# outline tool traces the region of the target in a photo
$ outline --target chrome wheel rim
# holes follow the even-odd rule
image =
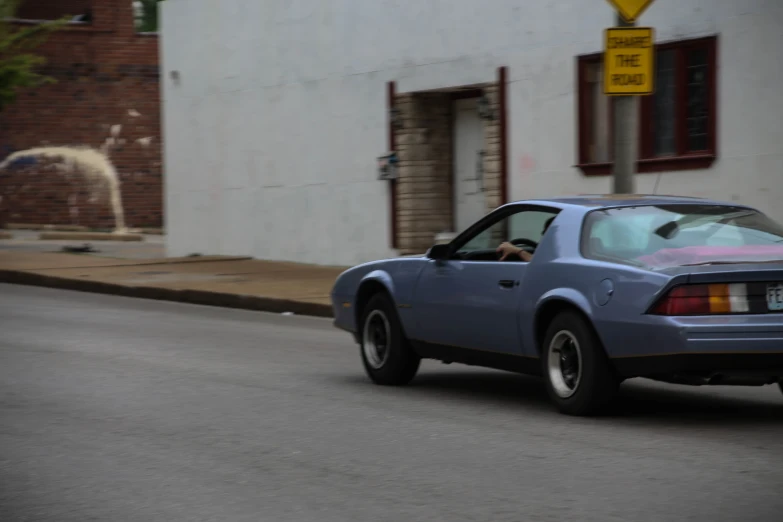
[[[376,370],[382,368],[388,359],[390,351],[390,339],[391,335],[389,322],[384,313],[379,310],[373,310],[367,317],[364,324],[363,343],[363,350],[367,363],[371,368]]]
[[[566,329],[555,334],[549,346],[547,363],[549,379],[556,394],[561,398],[566,399],[572,396],[577,390],[581,381],[582,365],[582,358],[580,345],[574,335]]]

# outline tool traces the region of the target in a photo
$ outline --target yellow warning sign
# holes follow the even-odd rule
[[[632,27],[628,28],[609,28],[605,30],[604,75],[604,94],[609,95],[651,95],[654,91],[654,57],[655,53],[654,40],[655,34],[653,28],[645,27]]]
[[[652,4],[654,0],[608,0],[609,2],[626,21],[632,23]]]

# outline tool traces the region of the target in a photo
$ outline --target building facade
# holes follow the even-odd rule
[[[166,0],[162,12],[162,54],[168,247],[172,256],[195,252],[251,255],[259,258],[345,265],[395,255],[421,253],[443,233],[458,232],[496,206],[510,200],[611,191],[612,136],[611,105],[601,88],[603,30],[615,24],[615,13],[607,2],[531,0],[386,1],[346,0],[341,2],[220,0]],[[639,21],[656,29],[656,94],[640,99],[637,192],[712,197],[754,205],[783,221],[778,201],[783,195],[783,106],[777,99],[783,79],[783,3],[776,0],[656,0]],[[390,180],[379,174],[379,158],[393,151],[396,161]]]
[[[22,92],[16,101],[0,112],[0,161],[14,152],[43,147],[89,148],[104,151],[118,174],[126,222],[131,227],[159,227],[162,222],[162,149],[160,123],[159,49],[157,35],[137,33],[133,5],[130,0],[27,0],[21,7],[14,25],[23,27],[68,16],[73,22],[53,34],[35,52],[48,60],[43,73],[55,79],[55,83]],[[43,224],[70,224],[101,228],[114,227],[115,219],[106,190],[95,190],[82,166],[77,165],[64,173],[60,159],[27,158],[0,172],[0,222]]]

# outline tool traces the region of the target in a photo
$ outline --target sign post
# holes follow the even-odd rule
[[[639,115],[637,97],[652,94],[654,90],[654,32],[652,28],[636,27],[636,19],[654,0],[608,0],[617,10],[617,27],[607,29],[605,33],[604,72],[604,94],[613,97],[614,129],[613,193],[618,194],[629,194],[635,192],[634,183],[638,150]]]

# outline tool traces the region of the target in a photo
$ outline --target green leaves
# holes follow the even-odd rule
[[[157,32],[159,29],[158,14],[158,6],[157,4],[164,0],[138,0],[141,5],[142,14],[139,23],[138,32]]]
[[[15,100],[19,90],[23,88],[30,88],[37,87],[43,84],[55,82],[52,78],[35,73],[33,69],[46,63],[43,58],[33,55],[19,55],[0,61],[0,110]]]
[[[46,83],[53,83],[54,79],[43,75],[38,72],[46,62],[44,58],[31,52],[45,40],[51,32],[58,29],[68,22],[67,18],[60,20],[33,25],[19,25],[11,23],[8,19],[13,19],[19,7],[24,0],[0,0],[0,110],[15,100],[18,93],[21,89],[34,88]]]

